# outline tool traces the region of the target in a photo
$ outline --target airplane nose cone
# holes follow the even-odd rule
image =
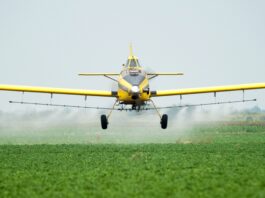
[[[139,93],[140,91],[139,87],[137,86],[132,86],[131,91],[133,93]]]

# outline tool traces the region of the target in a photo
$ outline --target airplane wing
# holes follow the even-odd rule
[[[155,73],[157,72],[151,73],[150,72],[146,74],[149,75],[156,76],[161,75],[168,76],[173,75],[171,76],[181,75],[185,75],[182,73],[160,73],[162,72]]]
[[[121,74],[119,73],[81,73],[77,75],[81,76],[117,76]],[[182,73],[165,73],[157,72],[159,73],[153,72],[149,73],[151,72],[147,73],[147,75],[152,76],[161,76],[159,75],[166,76],[172,76],[185,75]]]
[[[265,83],[252,83],[250,84],[241,84],[237,85],[219,86],[212,87],[194,88],[181,89],[173,90],[169,90],[153,91],[152,93],[152,97],[168,96],[179,95],[197,94],[208,93],[224,92],[231,91],[247,90],[258,89],[264,89],[265,87]]]
[[[121,74],[119,73],[81,73],[77,75],[81,76],[117,76]]]
[[[1,85],[0,83],[0,90],[4,91],[8,91],[27,92],[43,93],[54,94],[60,94],[73,95],[90,96],[109,97],[116,97],[117,94],[111,91],[92,90],[80,89],[75,89],[57,88],[42,87],[28,86],[9,85]]]

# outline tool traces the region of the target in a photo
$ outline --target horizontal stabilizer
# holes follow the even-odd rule
[[[77,75],[81,76],[116,76],[121,74],[119,73],[81,73]]]
[[[184,73],[159,73],[153,72],[155,73],[147,73],[147,75],[166,75],[164,76],[171,75],[184,75]]]

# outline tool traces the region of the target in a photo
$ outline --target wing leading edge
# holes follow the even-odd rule
[[[163,76],[175,76],[184,75],[184,73],[177,72],[171,73],[173,72],[169,73],[163,72],[165,73],[160,72],[156,73],[157,72],[152,73],[148,72],[147,75]]]
[[[117,76],[121,74],[119,73],[81,73],[77,75],[81,76]]]
[[[77,75],[82,76],[117,76],[121,74],[119,73],[80,73]],[[168,72],[161,72],[155,73],[157,72],[151,73],[153,72],[148,72],[147,75],[151,75],[154,76],[152,75],[161,76],[159,75],[164,76],[175,76],[184,75],[184,73],[176,72],[166,73]]]
[[[5,91],[9,91],[28,92],[42,93],[57,94],[76,95],[86,96],[90,96],[109,97],[116,97],[116,95],[114,92],[110,91],[92,90],[75,89],[57,88],[42,87],[28,86],[7,85],[1,85],[0,83],[0,90]]]
[[[265,87],[265,83],[252,83],[250,84],[244,84],[234,85],[222,86],[208,87],[196,88],[192,88],[173,90],[166,90],[156,91],[152,92],[152,97],[170,96],[179,95],[197,94],[208,93],[223,92],[234,91],[245,90],[260,89],[264,89]]]

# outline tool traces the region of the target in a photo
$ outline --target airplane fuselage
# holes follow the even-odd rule
[[[117,93],[118,99],[121,103],[126,104],[140,105],[149,100],[151,95],[149,88],[149,82],[148,77],[145,71],[140,67],[129,67],[123,69],[118,79],[118,89]]]

